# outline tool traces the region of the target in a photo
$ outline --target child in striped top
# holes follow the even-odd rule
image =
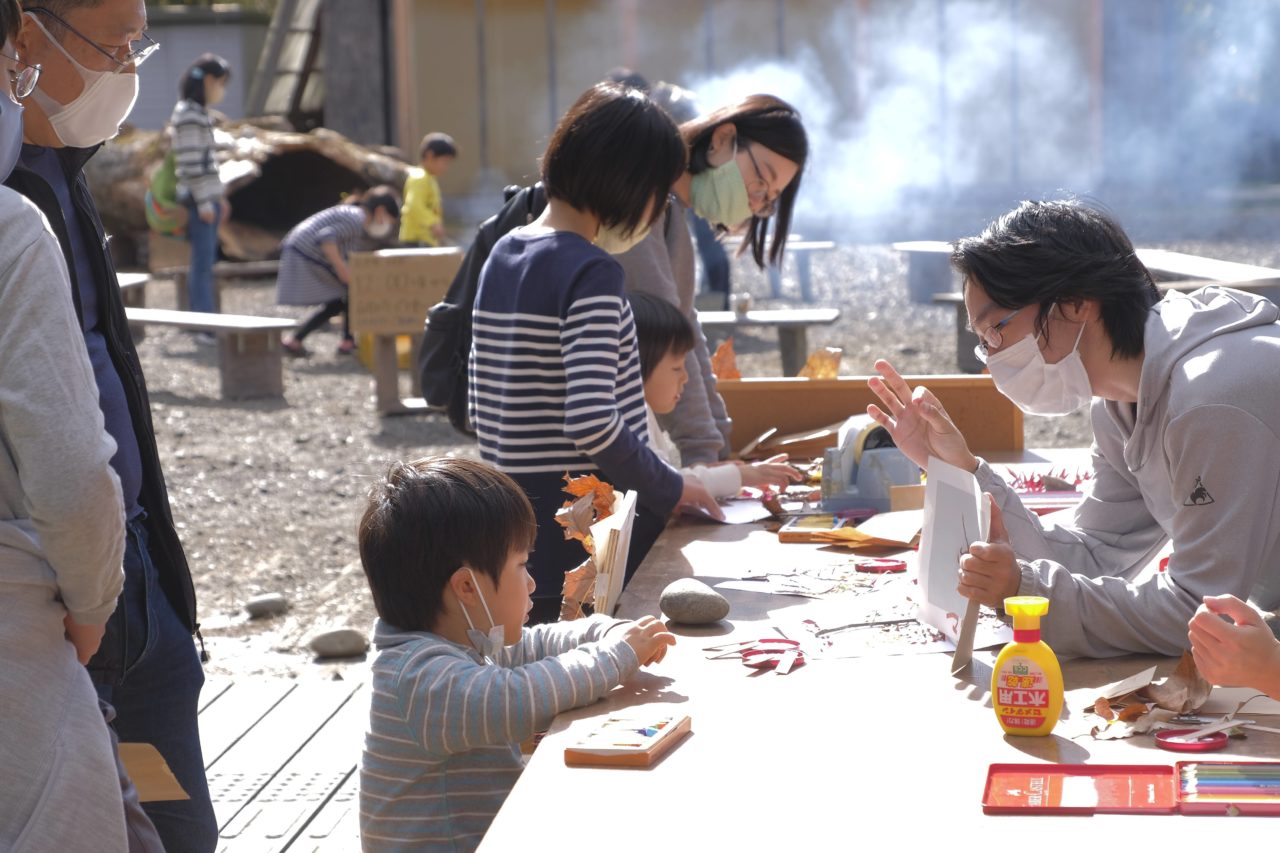
[[[697,504],[718,517],[720,511],[706,489],[657,457],[648,446],[642,385],[633,320],[623,288],[623,272],[610,253],[624,251],[643,237],[664,206],[668,189],[684,170],[685,150],[676,128],[663,111],[639,91],[602,82],[580,97],[558,124],[542,160],[542,178],[549,204],[537,221],[510,232],[496,243],[481,273],[474,308],[468,404],[483,458],[514,477],[533,503],[538,532],[530,567],[537,584],[533,622],[557,619],[564,575],[586,557],[578,542],[566,540],[555,519],[566,474],[594,473],[620,488],[638,490],[638,509],[627,568],[634,568],[678,504]]]
[[[482,462],[451,457],[436,457],[392,465],[385,479],[373,486],[359,529],[360,555],[379,617],[374,640],[380,653],[373,667],[371,714],[360,771],[360,820],[363,851],[370,853],[397,851],[469,851],[475,849],[524,766],[519,743],[549,725],[557,713],[594,702],[648,664],[660,661],[675,638],[652,616],[633,622],[597,616],[571,622],[522,628],[532,604],[533,582],[525,567],[535,528],[532,507],[512,479]]]

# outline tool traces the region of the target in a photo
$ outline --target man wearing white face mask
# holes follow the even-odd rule
[[[1000,390],[1028,413],[1061,416],[1091,401],[1093,474],[1069,524],[1045,524],[1025,507],[997,473],[973,455],[935,397],[922,387],[911,390],[887,361],[876,362],[881,375],[869,383],[883,404],[867,409],[922,468],[932,456],[974,472],[993,503],[991,542],[974,543],[959,563],[959,590],[969,598],[997,608],[1008,595],[1045,595],[1053,602],[1041,629],[1057,653],[1071,656],[1105,657],[1135,652],[1178,655],[1187,647],[1187,622],[1205,596],[1228,594],[1249,598],[1266,610],[1280,605],[1280,370],[1280,309],[1265,299],[1219,286],[1161,296],[1123,231],[1108,216],[1075,202],[1025,202],[976,237],[958,241],[951,259],[965,280],[965,301],[971,325],[981,339],[978,350]],[[1144,571],[1170,540],[1173,552],[1163,572]]]
[[[6,184],[29,198],[42,210],[57,237],[70,274],[71,294],[95,379],[105,426],[118,448],[110,462],[120,481],[125,511],[125,587],[88,670],[100,697],[116,708],[115,728],[120,740],[152,743],[160,752],[192,799],[180,802],[149,803],[145,806],[168,851],[209,851],[215,846],[217,830],[204,773],[196,715],[203,674],[192,637],[197,630],[194,585],[173,523],[153,429],[144,379],[128,328],[102,224],[82,172],[85,163],[126,118],[137,95],[137,68],[158,46],[145,34],[146,14],[142,0],[42,0],[24,3],[21,29],[14,43],[24,60],[43,67],[37,87],[26,103],[23,146],[19,162]]]

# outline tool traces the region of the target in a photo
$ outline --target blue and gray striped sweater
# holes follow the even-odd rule
[[[360,772],[360,821],[363,850],[367,853],[410,851],[474,851],[524,767],[519,743],[547,726],[558,713],[596,701],[639,670],[639,661],[619,630],[605,636],[620,621],[597,615],[587,619],[524,628],[521,643],[504,649],[495,665],[484,665],[476,652],[428,632],[403,632],[379,620],[374,641],[380,652],[373,666],[371,715]]]

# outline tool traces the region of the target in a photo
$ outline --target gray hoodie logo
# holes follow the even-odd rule
[[[1206,505],[1214,503],[1214,499],[1203,484],[1201,478],[1197,477],[1192,491],[1188,498],[1183,505],[1186,506],[1193,506]]]

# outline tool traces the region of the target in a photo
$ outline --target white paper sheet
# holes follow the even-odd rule
[[[986,539],[989,526],[989,510],[976,479],[971,473],[932,457],[929,463],[919,564],[919,584],[923,600],[920,609],[921,620],[934,627],[954,643],[959,638],[962,622],[970,601],[957,592],[959,561],[973,542]]]

